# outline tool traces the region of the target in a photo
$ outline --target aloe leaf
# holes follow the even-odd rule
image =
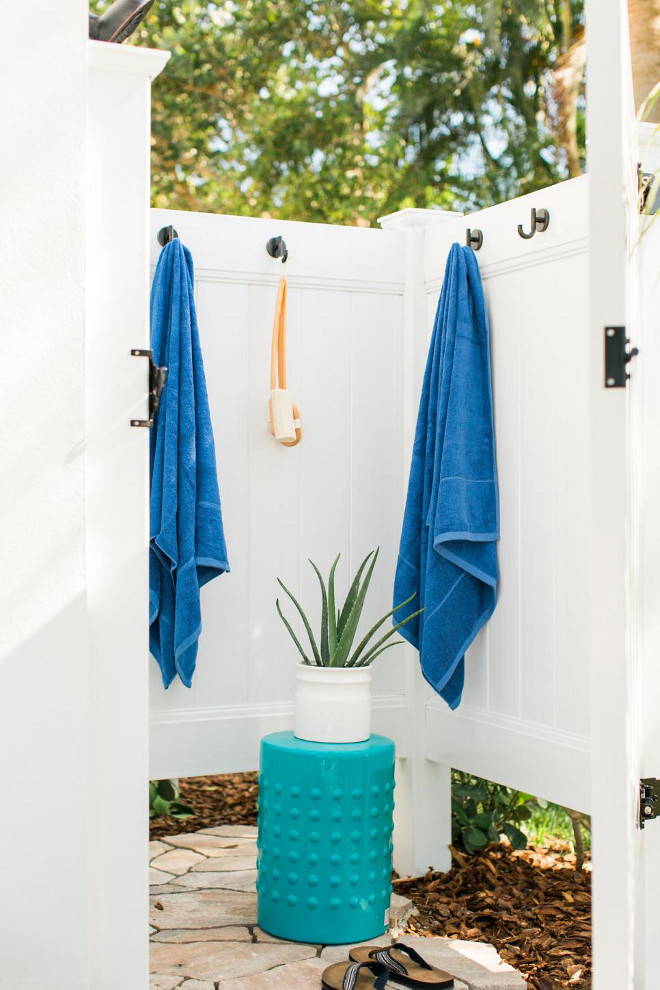
[[[341,555],[338,554],[333,563],[330,572],[328,583],[328,607],[329,629],[329,647],[330,661],[333,657],[337,646],[337,613],[335,599],[335,571]]]
[[[353,581],[343,607],[340,611],[338,618],[337,629],[338,638],[340,640],[359,591],[361,576],[371,556],[379,551],[371,551],[363,561]]]
[[[373,572],[378,556],[378,548],[374,553],[368,569],[341,634],[333,662],[333,666],[344,666],[354,639]]]
[[[322,576],[316,564],[310,558],[309,562],[316,573],[321,587],[322,601],[321,634],[320,650],[323,663],[327,665],[329,661],[328,598],[324,581]]]
[[[394,613],[408,604],[416,597],[417,592],[413,592],[413,594],[405,601],[395,607],[387,613],[369,630],[352,655],[346,666],[353,666],[356,662],[362,652],[366,647],[369,641],[375,633],[383,624],[387,619],[391,617]]]
[[[372,664],[376,657],[390,648],[400,645],[405,641],[398,639],[397,640],[382,647],[378,650],[366,660],[364,660],[354,665],[357,667],[361,667]]]
[[[279,598],[276,601],[276,608],[279,615],[287,629],[296,646],[302,657],[305,664],[311,665],[310,661],[303,649],[301,644],[296,635],[292,627],[284,615],[280,607]]]
[[[376,642],[363,658],[361,663],[357,665],[361,666],[369,662],[375,655],[375,651],[401,628],[410,621],[424,611],[424,608],[422,608],[407,617],[395,626]]]
[[[314,657],[317,665],[324,666],[311,628],[304,611],[294,596],[278,577],[277,579],[278,582],[287,595],[291,600],[298,611],[301,617],[311,644]]]

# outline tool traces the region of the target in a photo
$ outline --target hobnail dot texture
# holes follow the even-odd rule
[[[366,743],[329,746],[296,740],[291,733],[276,733],[262,740],[261,753],[258,858],[258,918],[260,927],[278,937],[306,942],[339,943],[364,940],[384,933],[391,892],[392,824],[394,777],[394,744],[384,737],[374,736]]]

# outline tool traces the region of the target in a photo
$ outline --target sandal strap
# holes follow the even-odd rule
[[[373,958],[378,961],[389,967],[389,969],[401,975],[407,975],[408,971],[404,964],[395,959],[391,954],[391,949],[395,949],[408,955],[411,960],[415,962],[424,969],[431,970],[433,967],[425,961],[421,955],[413,948],[403,943],[394,943],[391,947],[378,951],[373,954]]]
[[[342,984],[342,990],[352,990],[356,987],[360,971],[364,969],[369,969],[374,975],[374,990],[385,990],[389,975],[389,970],[386,965],[380,962],[371,960],[366,962],[352,963],[347,969]]]

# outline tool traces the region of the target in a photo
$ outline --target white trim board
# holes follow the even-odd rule
[[[585,813],[590,810],[590,746],[587,738],[563,731],[548,729],[541,733],[539,727],[514,718],[494,717],[488,713],[465,708],[452,713],[439,702],[432,701],[427,705],[425,720],[425,754],[428,759],[514,788]]]
[[[292,729],[293,709],[291,704],[268,704],[264,705],[248,705],[220,708],[178,710],[171,712],[152,713],[150,723],[150,738],[151,758],[149,774],[151,779],[184,776],[196,776],[253,770],[258,766],[259,742],[268,733]],[[406,758],[408,753],[409,714],[404,696],[388,696],[374,699],[372,731],[394,738],[398,758]]]

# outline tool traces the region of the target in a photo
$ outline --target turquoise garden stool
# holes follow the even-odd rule
[[[309,943],[336,944],[361,941],[383,934],[388,927],[391,890],[394,769],[395,747],[391,739],[373,734],[367,742],[344,744],[326,744],[299,740],[290,731],[268,735],[261,741],[258,854],[258,924],[265,932],[284,939]]]

